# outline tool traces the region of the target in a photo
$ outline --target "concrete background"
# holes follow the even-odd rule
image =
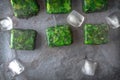
[[[13,12],[9,0],[0,0],[0,19],[4,18],[4,17],[8,16],[12,17],[14,23],[14,27],[16,28],[29,29],[33,29],[37,31],[38,33],[36,45],[36,49],[33,51],[19,51],[11,50],[9,47],[9,41],[10,35],[9,31],[1,31],[0,34],[0,80],[10,80],[8,71],[7,66],[10,61],[15,58],[21,61],[25,67],[26,69],[23,73],[15,78],[15,80],[119,80],[120,76],[120,29],[116,29],[116,30],[111,29],[109,35],[110,40],[108,44],[100,45],[84,45],[83,42],[83,27],[79,28],[72,28],[73,35],[74,41],[72,45],[68,46],[61,47],[49,48],[47,44],[45,30],[47,27],[54,26],[55,22],[53,18],[53,15],[47,14],[46,15],[45,4],[45,0],[38,0],[39,3],[41,7],[41,9],[37,16],[32,17],[28,19],[19,19],[13,16]],[[94,23],[94,24],[98,23],[98,24],[102,23],[106,23],[105,18],[107,15],[116,10],[120,9],[120,0],[107,0],[109,1],[108,10],[106,11],[99,12],[87,14],[83,13],[81,8],[82,4],[82,0],[74,0],[72,5],[74,10],[76,10],[81,13],[86,17],[86,19],[85,23]],[[97,69],[96,75],[92,77],[84,75],[81,71],[81,68],[84,62],[82,58],[87,54],[88,58],[88,59],[92,59],[98,62],[99,64],[98,68]],[[67,14],[57,14],[59,15],[55,15],[57,24],[67,24],[66,20]]]

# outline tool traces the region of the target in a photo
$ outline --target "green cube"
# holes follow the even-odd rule
[[[59,13],[67,13],[71,11],[71,0],[46,0],[46,3],[47,13],[53,14],[52,13],[54,14]]]
[[[87,13],[92,12],[99,11],[107,9],[108,0],[83,0],[83,11]]]
[[[11,4],[13,8],[14,12],[14,15],[19,18],[25,18],[32,17],[32,16],[37,14],[39,11],[39,5],[38,5],[36,0],[11,0]]]
[[[35,41],[37,33],[35,30],[28,29],[26,30],[18,29],[15,29],[11,30],[11,42],[10,46],[12,49],[21,50],[33,50],[35,47]]]
[[[99,24],[95,25],[91,24],[86,24],[84,27],[84,43],[87,44],[94,44],[92,45],[96,44],[94,45],[100,44],[104,44],[108,42],[108,35],[109,27],[107,25],[103,24]]]
[[[52,47],[64,46],[69,45],[72,43],[72,36],[70,28],[68,25],[59,25],[55,27],[51,27],[47,28],[46,33],[47,35],[48,45]]]

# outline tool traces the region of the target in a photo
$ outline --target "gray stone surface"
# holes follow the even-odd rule
[[[26,69],[24,73],[16,77],[15,80],[119,80],[120,76],[120,29],[113,30],[111,29],[109,33],[109,36],[110,40],[108,44],[100,45],[84,45],[83,42],[83,27],[79,28],[74,28],[72,27],[73,36],[74,40],[73,44],[69,46],[59,47],[52,48],[48,47],[46,39],[45,29],[48,27],[55,25],[55,22],[53,18],[53,15],[47,14],[46,15],[45,6],[45,0],[38,0],[39,3],[41,7],[41,9],[38,15],[30,18],[28,19],[19,19],[13,16],[13,12],[9,0],[0,0],[0,19],[4,18],[4,17],[8,16],[12,17],[12,18],[14,22],[14,28],[31,29],[35,29],[38,33],[36,45],[36,49],[33,51],[19,51],[11,50],[9,47],[9,40],[10,36],[9,32],[0,32],[0,80],[10,80],[9,78],[7,66],[10,61],[15,58],[19,59],[22,62]],[[109,7],[107,11],[100,12],[87,14],[83,13],[82,10],[81,6],[82,4],[82,0],[73,0],[73,9],[78,11],[82,13],[86,18],[85,24],[86,23],[106,23],[105,18],[108,14],[118,9],[120,9],[120,0],[108,0],[109,2]],[[83,64],[83,59],[86,54],[90,60],[91,58],[99,63],[99,65],[95,76],[92,77],[86,76],[81,72],[81,68]],[[55,15],[57,24],[66,24],[66,20],[67,14],[57,14],[59,15]]]

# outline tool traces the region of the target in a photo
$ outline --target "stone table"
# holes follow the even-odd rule
[[[9,39],[10,35],[9,31],[0,32],[0,80],[9,80],[7,73],[6,66],[10,60],[11,61],[14,57],[18,59],[22,62],[26,69],[21,75],[17,76],[15,80],[119,80],[120,74],[120,50],[119,52],[120,46],[120,29],[113,30],[113,29],[110,30],[109,35],[110,40],[108,44],[100,45],[84,45],[83,42],[83,26],[79,28],[75,28],[71,27],[72,29],[73,35],[74,41],[73,39],[73,44],[69,46],[50,48],[47,44],[45,30],[47,27],[54,26],[55,22],[53,18],[53,15],[47,14],[45,8],[45,0],[38,0],[39,3],[41,7],[41,9],[38,15],[30,18],[28,19],[19,19],[13,16],[13,12],[9,0],[0,0],[0,18],[4,18],[4,17],[8,16],[12,17],[14,24],[14,28],[31,29],[37,30],[38,34],[37,38],[36,49],[33,51],[23,51],[17,50],[19,51],[11,50],[9,47]],[[81,13],[86,17],[86,19],[85,23],[106,23],[105,18],[108,14],[120,8],[119,3],[120,5],[120,0],[109,0],[108,10],[106,11],[99,12],[86,14],[82,12],[82,0],[74,0],[72,5],[74,10],[76,10]],[[81,71],[81,67],[82,67],[84,61],[81,59],[83,59],[85,55],[89,56],[87,57],[94,60],[98,62],[99,64],[97,71],[95,76],[92,77],[84,75]],[[66,18],[68,14],[57,14],[55,15],[57,24],[66,24]]]

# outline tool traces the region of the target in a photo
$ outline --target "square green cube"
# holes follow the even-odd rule
[[[51,47],[53,47],[66,46],[71,44],[72,42],[72,36],[70,28],[68,25],[59,25],[55,27],[50,27],[46,29],[46,33],[49,47],[50,46]]]
[[[27,18],[32,17],[32,16],[37,14],[39,11],[39,6],[36,0],[11,0],[11,4],[13,8],[14,14],[16,17],[21,18]]]
[[[101,11],[102,10],[106,10],[107,8],[108,0],[83,0],[83,11],[87,13],[92,12]]]
[[[27,29],[28,30],[18,29],[12,29],[11,32],[11,41],[10,46],[12,49],[19,50],[33,50],[35,47],[35,41],[37,33],[35,30]]]
[[[108,35],[109,27],[107,25],[103,24],[95,24],[97,25],[91,24],[86,24],[84,27],[84,43],[87,44],[94,44],[92,45],[104,44],[108,42]]]
[[[53,14],[62,13],[67,13],[71,11],[71,0],[46,0],[46,3],[47,13]]]

